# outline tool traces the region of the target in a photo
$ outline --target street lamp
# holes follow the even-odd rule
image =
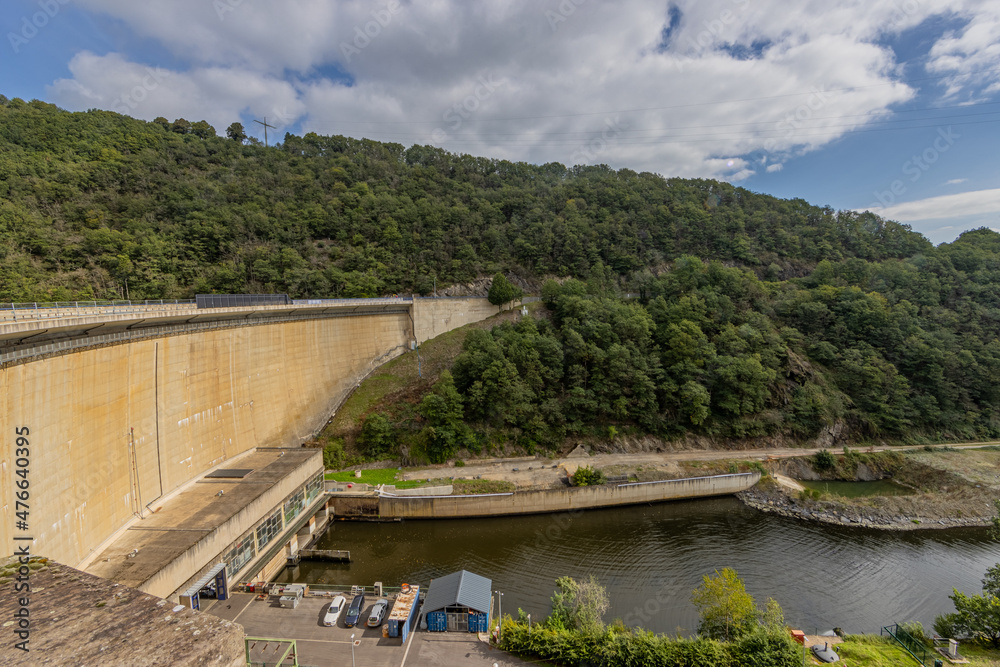
[[[351,636],[352,658],[352,667],[356,667],[355,663],[355,659],[354,650],[355,642],[354,644],[355,635],[353,632]]]
[[[498,643],[501,635],[502,623],[502,601],[503,593],[499,591],[493,591],[499,596],[498,601],[498,613],[499,619],[498,626],[497,637]]]

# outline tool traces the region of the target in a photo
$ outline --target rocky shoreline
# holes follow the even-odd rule
[[[902,531],[951,528],[958,527],[985,527],[991,525],[991,517],[942,517],[889,515],[875,508],[864,508],[828,501],[799,501],[778,490],[768,491],[755,487],[735,495],[746,505],[760,511],[803,520],[846,526],[853,526],[892,531]]]

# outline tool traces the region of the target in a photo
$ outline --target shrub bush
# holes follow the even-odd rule
[[[836,464],[835,456],[827,449],[822,449],[814,455],[813,460],[814,468],[818,470],[828,470],[834,468]]]
[[[574,486],[585,486],[600,485],[606,483],[606,477],[601,471],[596,470],[589,466],[580,466],[572,477]]]

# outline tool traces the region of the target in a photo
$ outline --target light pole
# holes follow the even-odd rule
[[[499,618],[497,636],[498,644],[500,639],[502,626],[502,601],[503,593],[499,591],[494,591],[498,596],[498,614]]]
[[[356,667],[355,662],[354,648],[355,644],[354,643],[355,635],[353,632],[351,636],[352,658],[352,667]]]

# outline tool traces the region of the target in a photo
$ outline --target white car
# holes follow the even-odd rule
[[[372,608],[367,623],[367,627],[372,628],[380,626],[384,618],[388,605],[388,600],[385,598],[379,598]]]
[[[342,611],[346,606],[346,600],[344,596],[338,595],[333,599],[328,608],[323,621],[325,626],[336,626],[337,622]]]

